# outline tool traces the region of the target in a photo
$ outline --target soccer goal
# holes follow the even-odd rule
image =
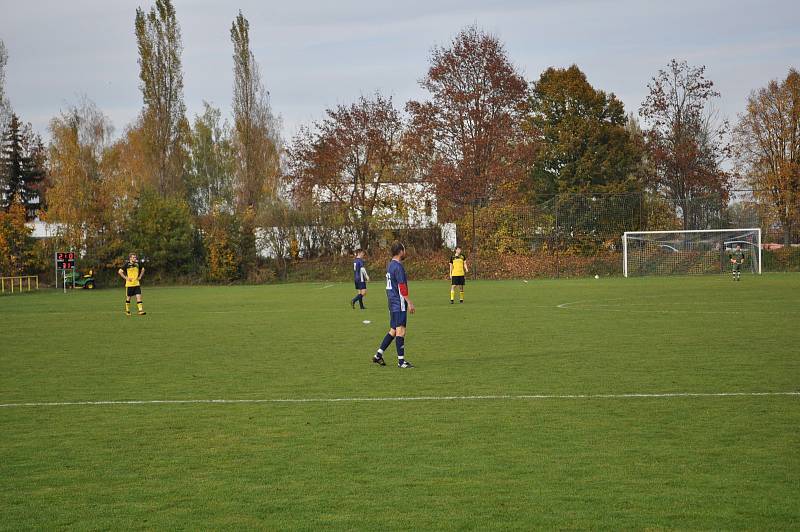
[[[739,243],[746,257],[742,270],[761,274],[761,230],[757,228],[746,229],[658,231],[625,232],[622,237],[623,249],[623,270],[625,278],[630,276],[719,273],[730,271],[730,255]]]

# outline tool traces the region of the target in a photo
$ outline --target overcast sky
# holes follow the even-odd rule
[[[191,119],[206,99],[229,114],[232,84],[230,25],[240,8],[250,22],[252,47],[271,97],[273,111],[284,119],[283,137],[290,138],[300,125],[322,118],[324,109],[379,90],[394,97],[399,108],[409,99],[425,97],[417,82],[426,72],[431,46],[447,44],[461,27],[474,23],[500,37],[517,68],[531,81],[547,67],[577,64],[595,87],[618,94],[629,111],[636,111],[645,95],[648,80],[673,57],[708,66],[707,74],[723,95],[718,105],[723,115],[734,120],[750,91],[786,74],[790,67],[800,68],[800,2],[796,0],[617,0],[613,1],[567,0],[408,0],[395,2],[375,0],[240,0],[236,2],[205,0],[175,0],[184,43],[183,61],[186,105]],[[0,0],[0,37],[8,48],[7,94],[14,110],[46,137],[47,121],[84,93],[111,118],[118,134],[141,110],[136,47],[133,26],[136,6],[151,7],[151,0]]]

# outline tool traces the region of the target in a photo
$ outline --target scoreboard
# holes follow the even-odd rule
[[[71,270],[75,268],[75,252],[56,252],[56,265],[57,269],[62,270]]]

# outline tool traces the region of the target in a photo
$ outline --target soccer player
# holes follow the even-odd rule
[[[126,293],[125,306],[125,314],[131,316],[130,307],[131,297],[135,295],[138,309],[137,315],[145,315],[146,313],[143,308],[141,292],[140,281],[145,271],[144,267],[139,264],[136,253],[131,253],[126,263],[118,271],[118,275],[125,280]]]
[[[737,243],[734,250],[729,255],[732,266],[732,276],[734,281],[739,281],[741,273],[741,267],[744,262],[745,254],[741,247],[741,244]]]
[[[382,355],[394,339],[397,352],[399,368],[411,368],[415,367],[404,358],[404,339],[406,331],[407,313],[414,314],[415,308],[409,297],[408,282],[402,262],[406,257],[405,247],[399,242],[394,242],[391,248],[392,258],[387,267],[386,280],[386,289],[390,314],[390,328],[371,362],[382,366],[386,365]]]
[[[467,261],[460,247],[456,247],[454,253],[449,262],[449,275],[451,280],[450,303],[454,304],[455,292],[458,286],[459,292],[459,302],[463,303],[464,299],[465,273],[469,272]]]
[[[360,248],[356,250],[355,260],[353,264],[354,268],[354,276],[355,288],[357,292],[356,296],[351,301],[351,308],[355,309],[355,302],[359,303],[361,310],[365,309],[363,299],[367,292],[367,286],[366,284],[370,279],[367,273],[364,263],[364,251]]]

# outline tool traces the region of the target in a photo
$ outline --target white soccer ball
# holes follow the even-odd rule
[[[597,279],[599,279],[599,275],[597,274],[595,274],[594,278]]]
[[[362,324],[363,323],[365,324],[369,324],[372,322],[369,320],[363,320]]]

